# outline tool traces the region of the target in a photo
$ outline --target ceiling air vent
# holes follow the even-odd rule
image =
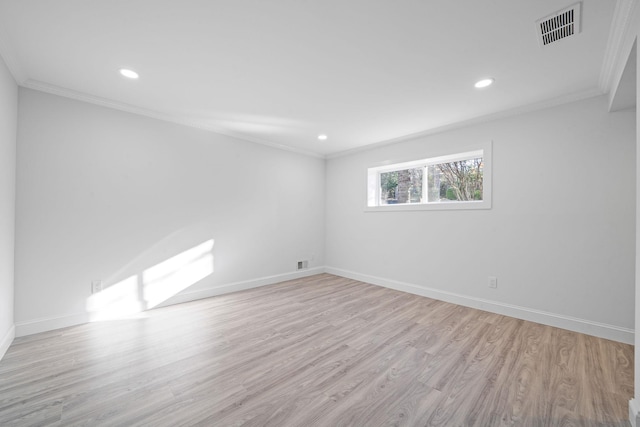
[[[541,46],[545,46],[571,36],[580,32],[580,23],[581,3],[579,2],[569,7],[537,21],[536,22],[538,38]]]

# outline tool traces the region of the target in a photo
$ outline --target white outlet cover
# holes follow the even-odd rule
[[[491,288],[497,288],[497,277],[493,276],[489,276],[488,281],[488,286]]]
[[[93,282],[92,280],[91,289],[92,293],[97,293],[101,291],[102,291],[102,281],[100,280],[94,280]]]

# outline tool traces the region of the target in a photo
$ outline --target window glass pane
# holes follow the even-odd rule
[[[447,201],[445,202],[483,200],[483,158],[475,158],[471,159],[451,162],[432,165],[428,167],[428,201],[432,202]]]
[[[395,204],[422,203],[423,183],[424,167],[413,168],[388,172],[384,172],[380,173],[380,205]]]
[[[473,149],[461,150],[426,158],[394,163],[388,160],[384,164],[367,168],[367,178],[366,211],[406,211],[429,210],[491,209],[491,186],[492,178],[491,143],[477,144]]]

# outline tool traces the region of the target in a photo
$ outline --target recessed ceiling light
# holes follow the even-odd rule
[[[132,70],[124,68],[119,70],[120,74],[125,77],[132,79],[136,79],[140,77],[139,76],[138,73]]]
[[[495,80],[492,78],[488,78],[479,81],[475,83],[475,87],[478,88],[483,88],[489,86],[494,83]]]
[[[327,140],[328,136],[325,134],[320,134],[319,136],[318,134],[318,139],[323,141],[326,140]]]

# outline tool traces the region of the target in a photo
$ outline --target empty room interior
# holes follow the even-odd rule
[[[342,1],[0,0],[0,426],[148,425],[257,426],[640,426],[640,355],[633,348],[640,337],[638,187],[637,42],[640,20],[639,0],[441,1]]]

